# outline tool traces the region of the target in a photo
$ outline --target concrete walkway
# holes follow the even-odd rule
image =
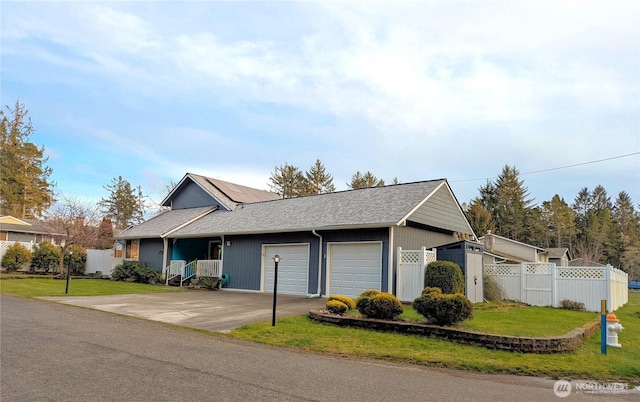
[[[242,325],[262,321],[272,320],[273,294],[232,291],[228,290],[214,291],[197,291],[127,295],[91,296],[43,297],[39,299],[78,306],[188,327],[218,332],[227,332]],[[323,308],[327,299],[318,298],[312,299],[300,296],[283,295],[277,294],[276,317],[306,314],[309,310]]]

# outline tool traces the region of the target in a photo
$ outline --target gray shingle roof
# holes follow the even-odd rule
[[[203,215],[215,210],[215,207],[207,207],[182,209],[167,211],[148,220],[139,225],[127,229],[117,234],[114,238],[122,239],[145,238],[159,238],[164,236],[173,230]]]
[[[429,181],[332,193],[319,195],[240,205],[233,211],[216,211],[172,233],[170,237],[183,237],[216,235],[285,232],[347,228],[382,227],[398,224],[440,186],[445,180]]]

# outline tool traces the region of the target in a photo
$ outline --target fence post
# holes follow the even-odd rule
[[[520,292],[520,296],[519,300],[525,303],[529,302],[525,299],[527,298],[527,294],[525,289],[526,285],[525,268],[525,263],[520,263],[519,268],[520,277],[521,281]]]
[[[606,296],[607,304],[609,311],[614,311],[615,307],[612,302],[611,293],[611,288],[612,284],[611,279],[611,267],[608,263],[605,267],[605,275],[604,273],[606,288]]]
[[[556,264],[554,263],[549,263],[549,268],[551,272],[552,288],[552,307],[559,307],[559,300],[557,288],[557,275]]]
[[[396,273],[396,296],[403,297],[403,281],[402,258],[402,247],[398,246],[397,249],[396,262],[397,260]]]

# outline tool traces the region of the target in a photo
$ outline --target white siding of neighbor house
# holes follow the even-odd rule
[[[541,262],[539,263],[547,262],[548,258],[544,255],[539,254],[536,248],[498,237],[490,235],[485,235],[485,251],[494,251],[521,259],[524,262]]]

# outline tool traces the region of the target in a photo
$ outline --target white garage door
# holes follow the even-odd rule
[[[380,290],[382,277],[382,243],[378,242],[374,243],[359,243],[329,244],[330,280],[329,294],[335,294],[347,296],[354,298],[360,295],[364,290],[371,289]]]
[[[278,267],[278,277],[277,292],[283,294],[304,295],[308,294],[309,249],[308,244],[300,245],[274,245],[264,246],[264,258],[263,263],[264,271],[263,292],[273,292],[275,265],[273,259],[275,255],[280,255],[280,260]]]

